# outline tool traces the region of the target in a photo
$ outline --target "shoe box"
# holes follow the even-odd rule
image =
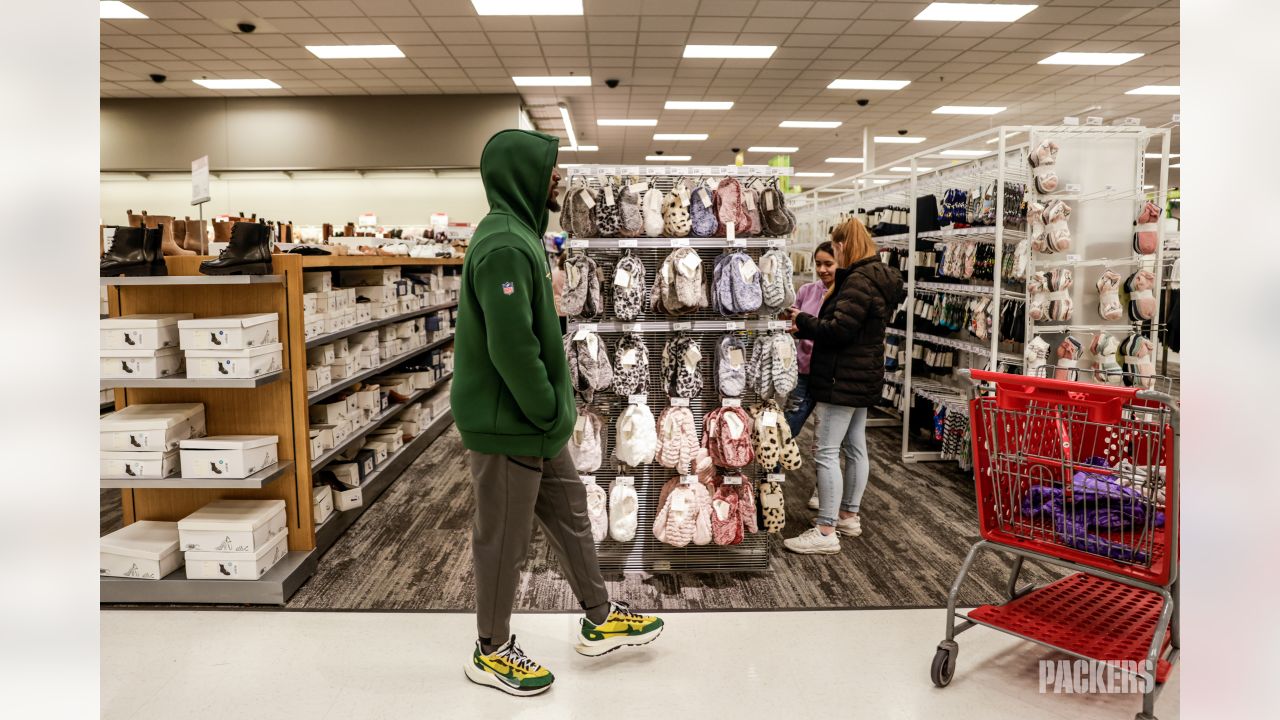
[[[183,350],[241,350],[280,343],[278,313],[262,313],[180,320],[177,325]]]
[[[185,440],[180,442],[180,460],[183,478],[216,478],[235,479],[246,478],[278,462],[278,435],[225,435]]]
[[[186,351],[189,378],[215,379],[220,378],[240,378],[245,379],[257,377],[282,370],[282,343],[274,343],[266,345],[232,350],[191,349]]]
[[[158,350],[121,349],[100,349],[100,377],[113,379],[124,378],[140,378],[155,379],[180,375],[184,366],[184,358],[182,352],[175,347]]]
[[[184,551],[241,553],[256,552],[278,535],[286,534],[285,500],[276,499],[252,500],[222,499],[211,502],[178,522],[179,540]]]
[[[105,350],[126,350],[155,351],[179,347],[179,321],[192,319],[193,315],[189,313],[162,313],[160,314],[139,314],[107,318],[100,320],[100,349]]]
[[[322,524],[328,520],[334,511],[333,498],[330,486],[326,485],[313,487],[312,497],[313,505],[313,520],[317,526]]]
[[[164,451],[100,451],[100,472],[103,477],[130,477],[142,479],[161,479],[177,475],[180,469],[179,452],[174,450]]]
[[[203,403],[177,403],[173,404],[136,404],[100,417],[100,446],[102,451],[126,451],[131,452],[154,451],[169,451],[178,449],[180,441],[190,438],[204,437],[206,433],[205,410]]]
[[[185,556],[186,577],[190,579],[211,580],[256,580],[261,578],[287,554],[287,533],[281,532],[271,538],[262,546],[254,550],[241,552],[213,551],[186,551]]]
[[[135,522],[100,538],[100,576],[160,580],[184,565],[184,555],[179,550],[179,535],[177,523],[145,520]]]

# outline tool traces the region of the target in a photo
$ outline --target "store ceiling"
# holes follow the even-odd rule
[[[828,156],[862,156],[861,128],[891,136],[901,129],[928,139],[923,145],[876,145],[878,163],[1002,124],[1045,124],[1067,115],[1136,116],[1149,126],[1166,125],[1179,110],[1178,97],[1125,95],[1141,85],[1179,85],[1179,0],[1020,0],[1041,6],[1014,23],[960,23],[913,21],[928,0],[837,2],[753,0],[584,0],[584,17],[478,17],[470,0],[325,0],[214,2],[139,0],[128,3],[151,19],[101,21],[101,96],[106,97],[521,93],[538,128],[564,136],[557,102],[567,103],[580,145],[599,145],[599,152],[561,153],[562,162],[638,163],[654,151],[693,156],[694,163],[731,162],[730,147],[797,146],[792,165],[806,171],[857,172],[858,166],[824,164]],[[387,43],[398,45],[407,57],[375,60],[319,60],[304,45]],[[770,59],[683,59],[685,44],[751,44],[779,46]],[[1116,67],[1039,65],[1038,61],[1058,51],[1145,53],[1141,57]],[[192,83],[195,78],[269,78],[283,87],[272,91],[212,91]],[[511,76],[590,74],[592,87],[515,88]],[[911,80],[907,87],[895,92],[827,90],[828,83],[840,77]],[[734,101],[729,111],[664,111],[667,99]],[[990,117],[934,115],[941,105],[995,105],[1009,108]],[[786,129],[777,125],[785,119],[843,121],[838,129]],[[654,118],[657,127],[597,127],[596,118]],[[709,133],[705,142],[656,142],[653,133]],[[235,31],[236,22],[256,22],[252,35]],[[169,77],[163,85],[150,81],[151,72]],[[603,84],[610,77],[621,81],[615,90]],[[854,103],[861,96],[872,101],[865,109]],[[751,154],[748,163],[769,157]]]

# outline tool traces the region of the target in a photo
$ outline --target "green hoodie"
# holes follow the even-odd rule
[[[576,411],[552,285],[551,269],[541,240],[548,223],[547,194],[558,151],[559,139],[544,134],[519,130],[504,130],[494,135],[483,148],[480,170],[491,212],[477,226],[463,263],[455,346],[455,372],[451,393],[452,412],[465,446],[473,451],[496,454],[555,457],[567,443],[576,421]]]

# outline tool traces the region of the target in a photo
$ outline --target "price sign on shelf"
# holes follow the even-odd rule
[[[722,407],[741,407],[742,402],[740,398],[722,398]]]
[[[1082,189],[1080,184],[1068,183],[1070,184],[1066,184],[1065,189],[1067,193],[1081,193]]]
[[[670,241],[670,247],[689,247],[690,244],[688,238],[671,238]]]
[[[618,248],[638,248],[638,240],[634,238],[623,238],[618,240]]]
[[[570,239],[568,242],[568,247],[572,249],[587,249],[590,245],[589,240],[583,239]]]
[[[628,395],[628,403],[632,405],[647,405],[647,395],[641,394],[635,395]]]
[[[596,476],[592,475],[581,475],[580,478],[584,484],[593,484],[596,480]]]
[[[622,332],[636,332],[640,331],[641,327],[639,323],[623,323],[619,325]]]
[[[676,322],[672,323],[672,331],[687,331],[692,329],[692,322],[686,321]]]
[[[669,397],[669,405],[676,407],[689,407],[689,398]]]
[[[723,485],[742,485],[742,475],[723,475]]]
[[[768,323],[768,329],[773,330],[785,330],[789,328],[789,322],[784,320],[770,320]]]
[[[768,473],[765,479],[769,482],[778,483],[785,482],[786,478],[785,474],[779,473]]]
[[[685,475],[681,477],[681,484],[687,485],[691,485],[695,484],[699,482],[698,475]]]
[[[727,321],[725,324],[725,330],[728,331],[741,330],[745,329],[745,321]]]
[[[614,479],[617,483],[623,486],[630,487],[634,485],[634,476],[623,475],[619,475]]]

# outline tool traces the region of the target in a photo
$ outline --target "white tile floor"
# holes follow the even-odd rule
[[[277,720],[405,720],[411,718],[638,718],[707,716],[731,718],[793,718],[803,713],[838,718],[985,720],[1040,718],[1128,720],[1140,709],[1140,696],[1038,694],[1038,659],[1063,656],[980,627],[961,635],[958,670],[950,687],[939,691],[929,682],[929,664],[942,633],[945,612],[932,610],[670,614],[664,636],[646,648],[624,649],[595,660],[577,656],[570,645],[576,616],[561,614],[517,614],[513,624],[524,650],[557,673],[556,686],[541,697],[518,699],[468,683],[461,672],[475,635],[472,616],[453,613],[412,614],[243,611],[119,611],[102,612],[102,716],[104,720],[271,718]],[[1177,669],[1155,709],[1161,720],[1177,719]]]

